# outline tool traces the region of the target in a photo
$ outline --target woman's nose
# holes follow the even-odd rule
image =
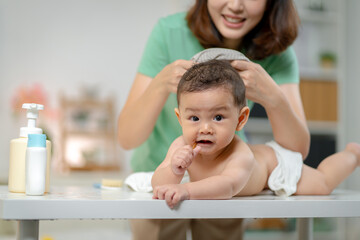
[[[243,5],[243,0],[230,0],[228,4],[228,6],[230,9],[231,10],[235,12],[242,11],[244,6]]]
[[[213,130],[210,124],[209,123],[206,123],[202,124],[200,131],[200,133],[205,134],[212,134],[213,132]]]

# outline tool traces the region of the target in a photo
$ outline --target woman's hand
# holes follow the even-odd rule
[[[150,135],[155,125],[159,115],[165,104],[171,92],[176,92],[178,83],[183,74],[193,65],[193,61],[178,60],[166,66],[155,78],[151,78],[140,73],[137,74],[134,81],[126,102],[118,118],[118,136],[119,142],[124,149],[131,149],[140,146]]]
[[[193,66],[194,62],[193,61],[181,60],[177,60],[172,63],[168,64],[156,77],[152,80],[155,81],[159,84],[159,86],[164,88],[165,90],[166,88],[167,93],[176,93],[178,84],[181,78],[186,71]]]
[[[272,128],[275,141],[284,147],[293,151],[300,152],[304,160],[309,152],[310,140],[310,136],[306,121],[304,110],[302,105],[300,93],[298,84],[294,83],[283,84],[279,86],[259,64],[237,60],[231,63],[234,68],[238,71],[244,82],[246,89],[246,97],[251,100],[262,105],[265,109]]]
[[[266,108],[267,105],[272,104],[276,106],[277,103],[276,98],[281,94],[281,90],[279,87],[266,71],[258,64],[241,60],[234,60],[231,64],[239,73],[244,82],[246,89],[246,96],[248,99],[260,104]]]
[[[153,199],[156,199],[165,200],[167,204],[170,208],[174,208],[180,201],[184,200],[188,200],[190,196],[188,191],[184,185],[182,184],[169,184],[160,186],[154,188],[153,195]]]

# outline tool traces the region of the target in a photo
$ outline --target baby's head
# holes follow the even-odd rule
[[[235,106],[241,109],[246,105],[245,91],[245,87],[243,81],[236,70],[230,65],[229,61],[221,60],[211,60],[206,62],[200,63],[195,65],[186,72],[181,79],[178,85],[177,94],[177,102],[180,107],[181,97],[183,93],[198,92],[205,91],[211,89],[220,88],[224,88],[229,91],[233,97]]]
[[[249,114],[249,109],[246,105],[245,91],[245,87],[243,82],[237,71],[231,66],[229,62],[220,60],[212,60],[207,62],[196,64],[185,73],[179,82],[177,94],[178,102],[179,107],[174,110],[182,127],[185,143],[191,145],[195,144],[201,147],[201,154],[213,154],[223,149],[231,143],[235,135],[235,131],[240,131],[247,121]]]

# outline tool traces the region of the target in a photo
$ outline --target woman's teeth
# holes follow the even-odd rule
[[[233,18],[225,16],[224,15],[225,20],[231,23],[239,23],[243,21],[243,19]]]

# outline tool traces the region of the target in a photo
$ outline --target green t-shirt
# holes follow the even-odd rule
[[[204,49],[188,27],[185,19],[186,13],[179,13],[163,18],[161,18],[155,26],[149,38],[142,57],[138,70],[138,72],[153,78],[167,65],[179,59],[189,60],[197,53]],[[173,110],[177,107],[176,94],[171,93],[169,96],[159,116],[155,126],[150,136],[142,145],[135,149],[131,161],[132,170],[136,172],[143,171],[154,171],[158,165],[162,162],[166,155],[168,148],[175,139],[183,133]],[[291,47],[281,54],[268,57],[260,61],[256,61],[267,71],[277,84],[292,83],[299,83],[298,63],[294,51]],[[236,133],[245,140],[243,131]]]

